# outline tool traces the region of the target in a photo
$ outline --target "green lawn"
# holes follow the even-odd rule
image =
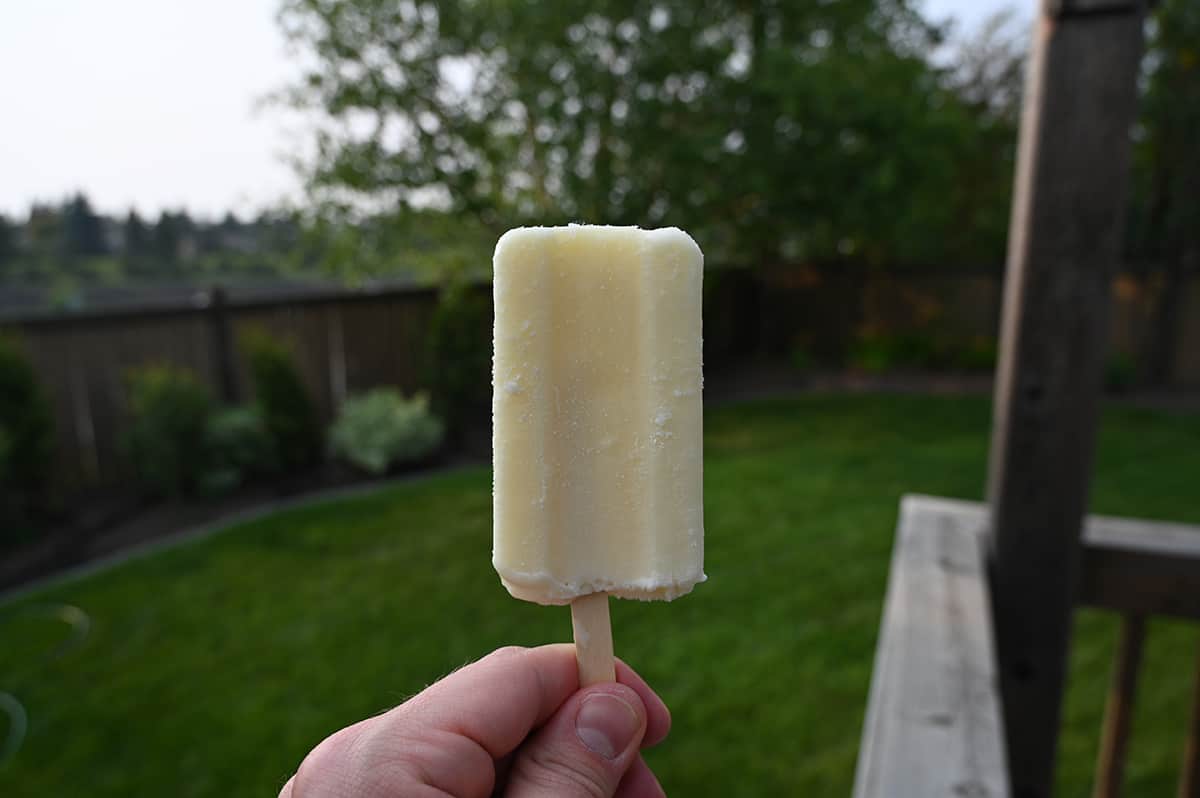
[[[18,696],[29,709],[27,744],[0,772],[3,796],[273,795],[307,750],[328,732],[402,700],[448,670],[505,643],[532,644],[569,639],[569,613],[511,600],[490,568],[490,474],[482,467],[398,485],[368,496],[282,513],[0,608],[0,688]],[[834,397],[728,406],[708,413],[706,447],[707,571],[711,580],[672,604],[618,602],[613,614],[617,647],[658,689],[675,713],[673,737],[648,756],[669,794],[684,796],[846,796],[851,786],[898,500],[905,491],[980,498],[990,411],[981,399]],[[1096,511],[1200,522],[1200,417],[1112,408],[1105,414],[1094,493]],[[1130,795],[1170,794],[1181,754],[1197,635],[1187,624],[1153,624],[1129,769]],[[1115,628],[1110,616],[1085,611],[1080,616],[1060,779],[1063,796],[1087,796]],[[44,654],[63,630],[36,609],[49,602],[69,602],[91,615],[92,631],[85,644],[50,662]]]

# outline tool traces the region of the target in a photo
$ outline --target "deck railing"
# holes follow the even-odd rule
[[[1119,612],[1122,617],[1104,720],[1095,783],[1094,798],[1115,798],[1120,797],[1136,690],[1146,635],[1147,619],[1157,615],[1200,620],[1200,527],[1188,525],[1093,516],[1088,522],[1083,539],[1083,574],[1080,603]],[[1193,700],[1178,794],[1182,798],[1200,797],[1200,659],[1193,674]]]
[[[986,566],[983,515],[976,505],[923,496],[907,496],[902,500],[854,791],[855,798],[994,798],[1010,795]]]
[[[902,499],[854,794],[856,798],[937,798],[1001,798],[1011,794],[987,570],[988,507],[980,503],[911,495]],[[1115,798],[1120,795],[1139,669],[1149,616],[1170,616],[1200,620],[1200,526],[1089,515],[1081,541],[1082,575],[1078,604],[1118,612],[1122,617],[1096,770],[1094,798]],[[1197,660],[1192,711],[1178,793],[1181,798],[1200,796],[1200,664]]]

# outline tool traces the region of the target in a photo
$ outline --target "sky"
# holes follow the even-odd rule
[[[299,71],[274,20],[279,0],[30,0],[0,5],[0,214],[24,218],[32,201],[57,201],[76,191],[84,191],[98,210],[121,214],[133,207],[145,216],[180,207],[212,219],[231,209],[244,215],[303,194],[287,158],[305,149],[304,121],[276,107],[262,107],[265,95],[288,84]],[[1011,6],[1030,18],[1036,0],[924,0],[922,7],[935,21],[953,17],[968,31],[1000,7]]]

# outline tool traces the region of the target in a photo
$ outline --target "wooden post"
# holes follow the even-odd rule
[[[221,400],[227,403],[234,403],[238,400],[236,375],[226,292],[222,286],[213,286],[209,292],[208,317],[210,326],[215,380]]]
[[[1192,703],[1188,733],[1178,791],[1178,798],[1200,798],[1200,655],[1194,667]]]
[[[1094,798],[1119,798],[1121,794],[1128,741],[1145,636],[1145,620],[1143,615],[1129,614],[1122,621],[1108,697],[1098,761]]]
[[[1126,0],[1047,0],[1037,21],[1026,87],[1011,221],[989,477],[991,571],[998,654],[1014,798],[1047,798],[1051,793],[1073,603],[1077,595],[1082,521],[1086,509],[1112,277],[1120,253],[1137,70],[1141,53],[1143,3]]]

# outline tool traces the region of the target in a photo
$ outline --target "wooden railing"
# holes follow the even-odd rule
[[[1169,616],[1200,620],[1200,527],[1178,524],[1094,516],[1084,530],[1081,603],[1122,613],[1122,617],[1106,708],[1095,782],[1094,798],[1116,798],[1120,796],[1139,671],[1143,653],[1148,617]],[[1193,680],[1193,701],[1181,776],[1177,795],[1181,798],[1200,796],[1200,659]]]
[[[997,683],[996,649],[986,563],[989,513],[985,504],[923,496],[906,496],[902,501],[854,793],[857,798],[896,797],[998,798],[1010,795],[1002,703]],[[1115,798],[1120,795],[1133,706],[1148,617],[1156,615],[1200,619],[1200,526],[1095,516],[1087,518],[1081,543],[1082,575],[1078,603],[1123,614],[1096,770],[1094,798]],[[1178,796],[1190,798],[1200,794],[1200,664],[1198,660],[1192,713]]]
[[[1009,794],[1001,703],[998,691],[990,599],[986,576],[983,516],[976,505],[924,496],[907,496],[902,500],[854,791],[855,798],[995,798]]]
[[[857,780],[857,795],[1051,798],[1073,613],[1081,602],[1125,614],[1105,727],[1096,787],[1101,798],[1119,793],[1147,615],[1200,616],[1200,530],[1177,525],[1087,517],[1107,319],[1105,297],[1107,282],[1119,261],[1146,10],[1154,0],[1041,0],[1027,72],[1009,239],[986,506],[917,498],[904,500]],[[1180,792],[1190,797],[1197,789],[1200,712],[1195,712]]]

